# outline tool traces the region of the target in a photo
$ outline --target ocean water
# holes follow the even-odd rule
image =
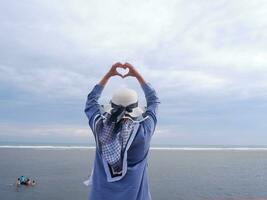
[[[267,199],[267,148],[175,148],[154,148],[150,150],[149,159],[149,175],[151,195],[153,200],[242,200],[259,200]],[[12,148],[2,146],[0,149],[0,200],[45,200],[49,199],[54,200],[78,200],[87,199],[89,188],[81,183],[86,180],[91,171],[94,153],[94,148],[66,147],[29,147]],[[30,176],[37,180],[38,184],[34,187],[21,187],[17,190],[13,184],[19,175]]]

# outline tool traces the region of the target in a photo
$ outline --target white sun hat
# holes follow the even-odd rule
[[[104,111],[111,114],[112,110],[113,109],[121,106],[126,108],[125,114],[123,117],[123,118],[127,118],[127,115],[132,118],[137,118],[142,117],[143,112],[144,114],[144,109],[139,106],[138,105],[138,96],[136,91],[132,89],[124,87],[123,87],[114,92],[110,101],[109,104],[105,105],[104,107]],[[130,106],[130,109],[126,109],[129,108]]]

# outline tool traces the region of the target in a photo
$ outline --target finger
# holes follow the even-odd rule
[[[130,72],[130,69],[132,69],[128,66],[124,64],[123,66],[125,66],[122,68],[127,69],[128,68]]]
[[[121,66],[123,65],[119,62],[116,63],[111,66],[114,68],[115,68],[119,66]]]
[[[122,63],[118,62],[117,65],[118,67],[122,67],[124,65]]]
[[[123,64],[122,68],[123,66],[123,69],[127,69],[128,67]]]
[[[130,74],[128,73],[124,75],[123,74],[123,78],[130,76]]]
[[[123,78],[123,75],[119,74],[121,73],[117,73],[115,74]]]
[[[124,65],[131,68],[132,67],[133,67],[130,63],[126,62]]]

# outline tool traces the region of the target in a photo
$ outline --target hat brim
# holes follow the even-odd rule
[[[138,117],[143,116],[141,115],[145,112],[144,111],[141,107],[135,107],[137,108],[133,108],[132,111],[133,112],[127,112],[126,110],[126,113],[132,117]],[[106,104],[108,105],[104,105],[104,111],[111,114],[111,110],[112,110],[111,104]]]

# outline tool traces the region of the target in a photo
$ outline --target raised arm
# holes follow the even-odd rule
[[[118,73],[116,69],[119,67],[124,68],[125,68],[122,64],[118,62],[119,63],[115,63],[111,68],[104,76],[100,81],[98,84],[96,84],[89,94],[88,94],[86,102],[84,111],[89,121],[89,125],[94,133],[95,121],[96,123],[97,119],[101,116],[101,106],[98,102],[98,100],[100,97],[102,92],[110,77],[115,76],[117,75],[122,77],[122,75]]]
[[[123,65],[129,68],[129,73],[125,75],[124,76],[124,77],[128,76],[132,76],[136,78],[140,84],[144,92],[147,104],[147,108],[144,115],[149,116],[148,120],[145,121],[145,124],[148,130],[152,135],[154,131],[156,126],[157,121],[158,105],[160,102],[160,101],[155,90],[151,85],[149,82],[145,81],[141,74],[140,74],[131,64],[127,63]]]
[[[149,118],[148,123],[147,122],[148,127],[152,133],[154,132],[157,121],[158,107],[160,101],[155,90],[149,82],[145,82],[142,86],[142,88],[144,92],[147,104],[147,108],[145,112],[145,115],[150,117]]]

